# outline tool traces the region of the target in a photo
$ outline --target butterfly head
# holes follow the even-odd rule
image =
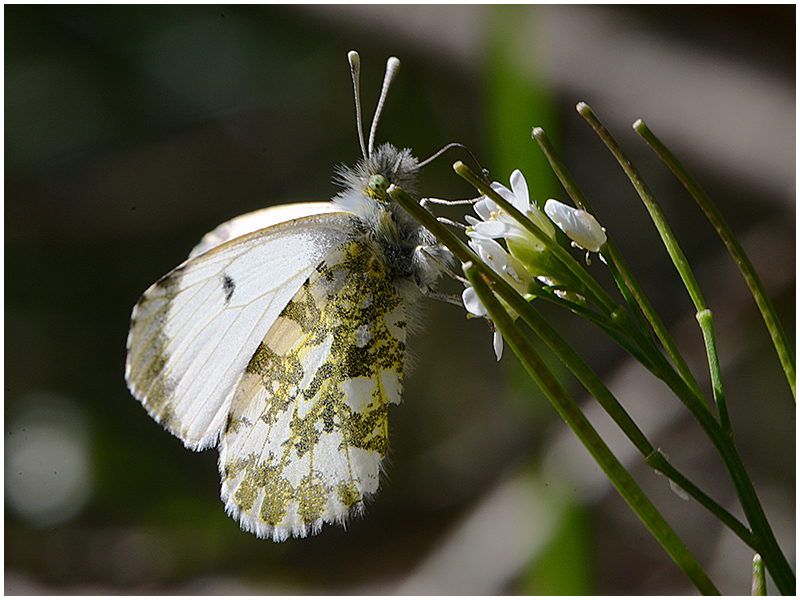
[[[409,149],[399,149],[388,143],[374,147],[375,133],[389,87],[399,68],[399,60],[393,57],[388,60],[381,93],[371,126],[368,145],[364,141],[361,117],[360,86],[360,59],[355,51],[348,54],[354,86],[357,128],[363,157],[353,168],[342,166],[337,169],[337,179],[344,189],[332,200],[359,219],[364,230],[375,245],[376,256],[382,257],[395,284],[400,286],[403,280],[410,284],[408,293],[402,293],[408,298],[416,294],[430,290],[441,271],[441,266],[450,262],[451,255],[435,238],[387,194],[391,184],[410,194],[416,193],[420,164]]]
[[[375,147],[375,136],[378,123],[390,85],[398,71],[400,63],[396,57],[389,57],[380,96],[370,130],[368,144],[365,144],[361,116],[360,81],[360,59],[357,52],[351,51],[348,55],[354,87],[357,129],[363,157],[354,167],[340,166],[337,170],[337,182],[345,188],[334,198],[334,202],[358,216],[371,230],[384,229],[388,224],[387,219],[402,222],[404,227],[420,227],[409,222],[410,216],[392,201],[387,192],[390,185],[394,185],[409,193],[415,193],[420,165],[409,149],[399,149],[388,143]]]
[[[387,143],[378,147],[368,158],[359,160],[355,167],[340,166],[337,170],[337,182],[345,188],[333,200],[359,216],[374,209],[376,204],[380,207],[386,208],[394,204],[386,192],[391,184],[401,188],[408,193],[416,192],[419,169],[419,163],[409,149],[400,150]]]

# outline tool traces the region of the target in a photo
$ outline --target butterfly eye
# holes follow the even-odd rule
[[[390,184],[388,180],[385,176],[378,174],[371,176],[368,183],[368,192],[371,197],[378,199],[385,199],[387,195],[387,191]]]

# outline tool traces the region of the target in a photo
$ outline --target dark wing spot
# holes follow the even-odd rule
[[[227,274],[223,272],[222,277],[222,288],[225,295],[225,302],[227,305],[230,301],[235,289],[236,285],[233,279]]]

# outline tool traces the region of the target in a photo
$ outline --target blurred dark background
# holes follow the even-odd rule
[[[739,447],[780,542],[795,564],[795,405],[754,303],[724,248],[687,193],[629,127],[639,117],[687,164],[729,220],[764,281],[793,341],[795,328],[795,6],[546,7],[458,6],[210,6],[7,6],[5,10],[5,593],[194,593],[623,594],[692,592],[688,582],[608,483],[509,354],[496,363],[485,324],[446,304],[426,303],[426,328],[411,340],[416,366],[407,378],[403,404],[391,410],[391,449],[387,480],[365,516],[344,529],[328,526],[316,537],[277,544],[241,532],[220,503],[215,451],[193,454],[153,422],[125,388],[123,370],[130,311],[143,290],[182,260],[202,235],[225,219],[272,204],[327,199],[334,195],[333,168],[359,158],[347,50],[361,52],[364,111],[370,119],[388,56],[397,55],[403,65],[389,97],[377,136],[426,158],[451,140],[467,145],[494,179],[506,183],[513,168],[524,170],[533,199],[567,199],[529,132],[543,125],[707,388],[701,337],[689,301],[638,198],[615,162],[573,108],[579,100],[590,104],[623,145],[650,185],[694,268],[715,318],[728,402]],[[550,306],[539,306],[605,380],[651,438],[686,474],[736,515],[742,514],[720,461],[677,400],[589,324]],[[752,552],[695,504],[678,499],[599,415],[593,420],[723,593],[747,594]],[[421,189],[428,196],[456,199],[474,193],[451,170],[452,161],[469,157],[452,151],[426,168]],[[612,285],[596,259],[589,269],[603,282]],[[463,212],[442,208],[440,213],[460,220]]]

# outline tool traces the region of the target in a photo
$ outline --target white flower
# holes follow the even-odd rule
[[[505,250],[495,239],[505,239],[510,248],[525,252],[542,252],[545,248],[544,244],[535,237],[494,201],[484,195],[474,206],[474,210],[481,220],[466,216],[468,224],[467,234],[470,238],[470,245],[483,261],[510,284],[522,295],[528,294],[529,287],[533,284],[533,278],[520,260]],[[555,235],[555,229],[550,221],[540,209],[530,202],[527,184],[520,170],[515,170],[510,177],[511,190],[496,181],[490,185],[492,189],[529,219],[552,239]],[[486,316],[487,312],[471,285],[467,287],[461,296],[466,308],[469,312],[478,316]],[[495,329],[493,339],[493,346],[498,360],[502,357],[503,343],[501,334]]]
[[[530,286],[533,282],[533,278],[525,269],[521,262],[512,256],[498,243],[491,239],[472,238],[468,243],[476,253],[490,268],[501,276],[518,292],[523,295],[527,294]],[[462,294],[462,298],[465,308],[471,313],[477,316],[486,316],[488,312],[478,297],[473,287],[468,285]],[[493,344],[496,356],[499,361],[503,350],[502,337],[499,332],[495,330]]]
[[[535,251],[543,251],[545,246],[505,211],[489,198],[485,196],[474,205],[474,210],[482,220],[469,216],[465,217],[470,226],[466,234],[474,239],[492,239],[503,238],[521,242],[532,246]],[[523,175],[519,170],[515,170],[510,176],[511,190],[497,182],[491,183],[491,188],[521,212],[550,237],[554,237],[555,230],[552,224],[538,208],[530,202],[527,185]]]
[[[477,294],[472,286],[468,286],[461,295],[465,306],[469,312],[478,316],[486,316],[487,312],[485,308],[478,298]],[[493,348],[498,361],[501,359],[503,350],[503,338],[499,331],[493,327]]]
[[[577,209],[550,198],[545,204],[544,211],[572,241],[576,245],[589,251],[598,252],[601,246],[606,242],[607,238],[605,231],[591,214],[583,210]]]

